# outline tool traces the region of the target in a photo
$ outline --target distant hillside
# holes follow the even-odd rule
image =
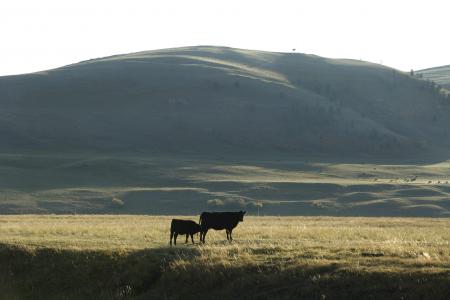
[[[276,53],[204,46],[150,51],[95,59],[44,72],[0,78],[0,213],[47,213],[192,214],[207,210],[247,210],[251,214],[294,215],[411,216],[448,216],[450,209],[449,168],[448,157],[450,146],[450,103],[431,82],[383,66],[355,60],[339,60],[295,53]]]
[[[450,90],[450,65],[446,65],[448,66],[444,66],[432,68],[421,70],[416,72],[417,74],[421,74],[424,78],[433,81],[438,84],[444,87],[448,90]]]
[[[172,153],[210,155],[284,155],[303,156],[397,158],[428,156],[450,149],[450,105],[441,99],[436,91],[425,82],[390,68],[357,60],[332,59],[296,53],[275,53],[218,47],[201,46],[141,52],[90,60],[52,70],[17,76],[0,77],[0,128],[3,138],[0,142],[0,152],[72,152],[99,151],[103,153]]]

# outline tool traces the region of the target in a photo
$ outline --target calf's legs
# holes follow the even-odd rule
[[[172,241],[173,239],[173,244],[176,245],[176,241],[178,234],[178,233],[171,231],[170,234],[170,246],[172,246]],[[187,243],[190,235],[192,243],[193,244],[195,244],[193,238],[193,234],[191,234],[187,233],[185,243]],[[200,233],[200,241],[202,238],[202,233]]]

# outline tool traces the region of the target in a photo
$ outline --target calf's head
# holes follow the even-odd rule
[[[196,234],[200,232],[201,230],[201,226],[199,224],[195,224],[194,228],[193,229],[193,234]]]

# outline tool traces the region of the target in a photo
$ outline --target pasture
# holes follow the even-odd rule
[[[206,297],[216,299],[288,299],[293,298],[318,299],[449,299],[450,292],[450,219],[408,218],[301,217],[245,217],[233,232],[234,243],[227,242],[225,231],[210,231],[205,245],[198,244],[199,236],[194,236],[196,244],[184,244],[184,237],[180,237],[176,247],[169,247],[169,232],[171,216],[83,215],[12,215],[0,217],[0,291],[3,299],[202,299]],[[198,221],[198,216],[176,216]]]
[[[245,210],[254,215],[295,215],[362,216],[450,217],[450,179],[449,175],[450,161],[432,163],[392,162],[319,162],[305,158],[301,160],[285,158],[281,161],[256,156],[253,160],[238,158],[217,158],[143,156],[55,155],[12,155],[0,154],[0,214],[100,214],[193,215],[202,211]]]

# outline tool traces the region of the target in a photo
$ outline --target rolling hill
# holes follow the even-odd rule
[[[206,46],[140,52],[94,59],[51,70],[24,75],[0,77],[0,213],[120,213],[143,214],[196,214],[203,210],[245,209],[252,213],[283,215],[448,216],[450,212],[448,166],[447,162],[450,146],[450,105],[429,82],[384,66],[356,60],[332,59],[297,53],[276,53]]]
[[[286,155],[310,155],[332,157],[358,157],[395,158],[426,156],[450,148],[450,106],[442,102],[434,90],[429,88],[426,83],[384,66],[353,60],[323,58],[318,56],[293,53],[276,53],[203,46],[141,52],[90,60],[52,70],[30,74],[0,78],[0,120],[3,139],[0,143],[0,152],[81,152],[91,151],[114,153],[126,152],[237,155],[279,154]]]
[[[433,81],[438,84],[450,91],[450,65],[446,65],[448,66],[444,66],[432,68],[421,70],[416,72],[417,74],[421,74],[424,78]]]

